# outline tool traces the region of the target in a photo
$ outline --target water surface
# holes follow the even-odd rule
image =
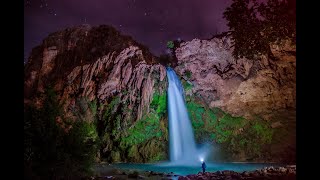
[[[198,166],[191,165],[193,166],[191,166],[173,165],[169,163],[153,164],[139,164],[123,163],[120,163],[116,164],[112,164],[113,167],[125,170],[148,171],[152,171],[156,172],[167,173],[173,172],[174,174],[181,175],[186,176],[184,175],[196,174],[201,171],[202,171],[200,162]],[[252,171],[254,170],[272,166],[277,167],[281,166],[280,164],[266,163],[206,163],[207,167],[206,171],[209,172],[213,172],[226,170],[230,170],[238,172],[248,171]]]

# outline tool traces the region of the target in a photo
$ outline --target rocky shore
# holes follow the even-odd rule
[[[174,172],[168,173],[162,173],[151,171],[145,171],[127,170],[111,169],[107,172],[103,173],[98,176],[90,178],[92,179],[90,180],[104,180],[108,179],[121,180],[132,179],[130,180],[137,179],[142,179],[165,180],[169,180],[178,179],[179,177],[180,176],[173,173]]]
[[[268,167],[261,169],[253,171],[236,172],[227,170],[214,172],[209,172],[194,174],[185,176],[181,176],[173,173],[161,173],[150,171],[143,171],[129,170],[117,169],[110,167],[104,166],[104,168],[97,171],[99,173],[95,175],[97,176],[90,178],[95,180],[114,179],[122,180],[123,179],[143,179],[166,180],[172,180],[176,179],[181,180],[208,180],[206,179],[215,180],[262,180],[266,179],[275,180],[273,179],[280,180],[296,180],[296,168],[295,164],[290,166],[280,167]]]
[[[226,170],[224,171],[218,171],[213,173],[207,172],[203,173],[199,173],[195,175],[181,176],[177,179],[182,180],[203,180],[207,179],[216,180],[250,180],[256,179],[263,180],[261,179],[280,180],[295,180],[296,178],[296,166],[288,166],[284,167],[279,167],[275,168],[273,167],[269,167],[253,171],[245,171],[241,173]]]

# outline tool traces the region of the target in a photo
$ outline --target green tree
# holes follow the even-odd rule
[[[97,150],[97,137],[96,128],[94,124],[86,121],[76,120],[76,122],[69,121],[63,117],[63,113],[61,107],[58,102],[55,92],[51,89],[48,89],[44,95],[45,100],[42,107],[38,108],[31,106],[26,106],[24,114],[24,154],[25,176],[26,178],[35,179],[72,179],[90,175],[90,169],[94,162]]]
[[[272,59],[274,59],[273,55],[270,49],[270,43],[276,42],[279,40],[289,38],[295,43],[295,3],[288,0],[268,0],[267,3],[258,3],[257,0],[233,0],[231,6],[227,8],[223,14],[224,18],[229,22],[227,24],[230,30],[232,37],[234,49],[233,54],[234,58],[240,58],[245,57],[251,59],[256,55],[262,54],[267,55]]]
[[[173,41],[168,41],[167,44],[167,48],[172,49],[174,48],[174,45]]]

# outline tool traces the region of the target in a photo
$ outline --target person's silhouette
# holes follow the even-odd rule
[[[203,173],[204,173],[206,169],[206,165],[204,161],[202,163],[202,167]]]

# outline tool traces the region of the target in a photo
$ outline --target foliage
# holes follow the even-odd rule
[[[39,109],[32,106],[27,106],[25,110],[24,124],[25,130],[25,154],[24,159],[26,176],[30,178],[59,179],[69,179],[88,175],[93,164],[97,150],[97,133],[94,125],[88,122],[81,121],[77,121],[74,123],[63,118],[62,111],[56,97],[56,95],[52,89],[48,89],[45,94],[46,99],[42,107]]]
[[[119,105],[120,101],[120,97],[119,96],[115,96],[110,102],[111,103],[106,103],[105,107],[105,111],[103,115],[102,120],[103,127],[107,127],[107,123],[108,125],[109,123],[110,132],[112,128],[112,126],[110,126],[111,124],[115,124],[113,122],[114,115],[116,110],[116,106]],[[107,129],[104,130],[107,131]]]
[[[96,99],[90,102],[88,102],[88,105],[91,111],[94,116],[97,114],[97,100]]]
[[[185,91],[191,90],[193,87],[193,85],[189,83],[188,82],[183,80],[182,83],[183,86]]]
[[[166,92],[163,92],[161,95],[157,92],[155,92],[153,96],[153,99],[150,105],[150,107],[156,111],[159,117],[160,117],[164,116],[167,110],[167,101]]]
[[[165,153],[163,152],[159,152],[156,156],[152,157],[151,156],[150,162],[157,162],[165,159],[166,157]]]
[[[242,117],[234,117],[218,108],[211,109],[197,101],[195,97],[188,97],[187,106],[188,111],[190,116],[196,139],[198,142],[205,141],[214,141],[227,147],[226,151],[230,153],[234,153],[245,152],[248,157],[253,157],[257,158],[267,153],[263,151],[264,147],[271,144],[273,139],[273,130],[267,122],[260,119],[248,120]]]
[[[185,73],[186,76],[189,80],[191,78],[192,74],[193,73],[189,70],[186,70]]]
[[[95,161],[96,154],[98,149],[98,135],[96,130],[96,126],[92,123],[85,121],[76,121],[76,122],[72,124],[72,127],[69,133],[66,135],[64,145],[65,146],[67,155],[71,157],[72,159],[71,163],[76,163],[74,162],[80,163],[77,165],[83,166],[78,170],[81,171],[89,171],[91,167]]]
[[[131,160],[138,161],[142,160],[138,152],[142,153],[144,160],[148,160],[148,162],[152,162],[161,159],[165,157],[162,147],[163,143],[150,145],[149,146],[150,142],[162,142],[168,139],[168,132],[167,128],[164,123],[163,119],[167,111],[167,106],[166,91],[159,95],[159,92],[154,92],[153,99],[150,105],[151,111],[150,113],[146,114],[139,120],[134,123],[129,129],[122,133],[123,135],[119,141],[121,148],[128,148],[128,156]],[[141,151],[145,151],[145,153],[140,152]]]
[[[99,126],[102,143],[103,148],[107,151],[103,155],[104,157],[108,156],[108,160],[113,162],[126,161],[142,162],[146,161],[150,162],[157,157],[163,157],[158,154],[163,152],[162,143],[154,145],[157,147],[152,147],[148,145],[151,141],[155,140],[158,142],[166,141],[167,129],[163,122],[167,110],[166,99],[166,92],[160,94],[157,90],[153,96],[152,102],[150,104],[150,113],[144,115],[138,120],[136,122],[124,120],[122,114],[124,113],[128,113],[128,109],[124,102],[121,102],[119,96],[115,96],[104,105],[104,112]],[[146,152],[145,154],[141,152],[142,150]],[[122,156],[124,152],[126,155]]]
[[[128,130],[128,136],[123,138],[122,141],[129,145],[130,144],[139,144],[148,140],[154,137],[161,137],[162,135],[161,131],[159,131],[160,127],[159,119],[158,115],[152,113],[148,113],[150,114],[144,116],[141,120],[137,121],[133,127],[134,128],[132,128]]]
[[[207,141],[212,141],[214,140],[214,136],[210,134],[212,134],[212,128],[216,119],[216,117],[212,110],[204,106],[197,102],[196,101],[194,97],[188,97],[187,103],[187,107],[192,124],[195,134],[196,140],[199,141],[197,142],[209,140]]]
[[[160,125],[160,119],[165,116],[165,115],[167,111],[167,102],[166,91],[161,94],[160,93],[156,91],[153,96],[153,99],[150,105],[150,108],[154,110],[152,113],[152,111],[148,114],[144,115],[141,119],[142,120],[137,121],[132,128],[128,130],[128,136],[122,139],[127,144],[139,144],[148,140],[154,137],[161,137],[163,133],[163,127],[161,130]]]
[[[174,48],[174,45],[173,41],[168,41],[167,44],[167,48],[172,49]]]
[[[231,137],[231,136],[236,135],[235,131],[243,127],[247,122],[244,118],[238,117],[233,117],[229,114],[224,113],[224,114],[219,120],[219,121],[216,126],[216,141],[219,143],[227,142]]]
[[[180,38],[177,39],[168,41],[167,44],[167,48],[173,50],[174,50],[179,47],[181,43],[185,42],[185,41],[180,39]]]
[[[254,55],[265,54],[272,58],[274,56],[271,52],[269,44],[280,40],[288,38],[295,42],[296,33],[295,28],[295,3],[288,0],[268,0],[266,4],[257,2],[256,0],[251,1],[247,0],[233,0],[231,6],[226,9],[224,13],[224,17],[228,21],[227,25],[230,27],[234,47],[233,56],[237,58],[245,57],[250,59],[254,59]]]

